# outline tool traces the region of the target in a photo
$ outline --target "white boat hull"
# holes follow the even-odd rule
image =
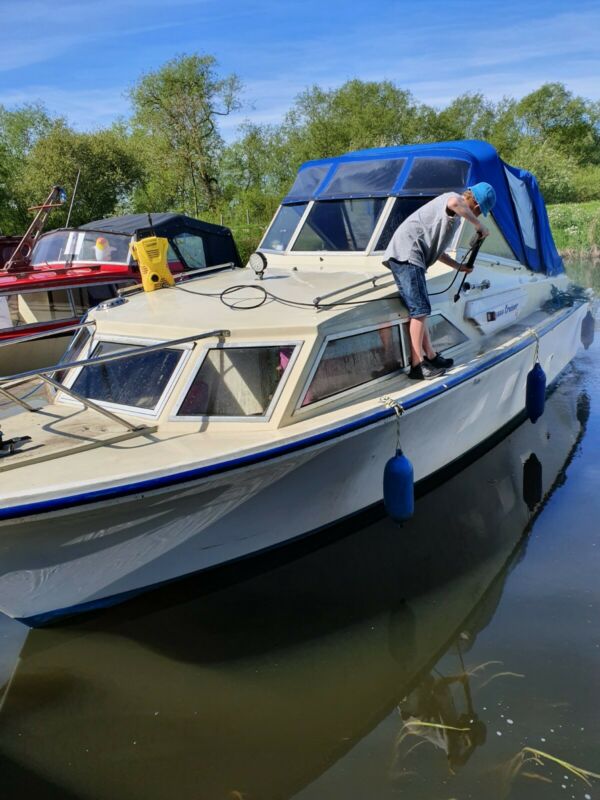
[[[327,527],[382,501],[382,477],[385,464],[395,450],[396,418],[392,416],[289,453],[186,483],[119,498],[6,521],[0,527],[0,611],[33,624],[47,618],[116,601],[132,593],[269,548]],[[458,384],[407,411],[401,421],[401,446],[413,464],[417,482],[428,477],[475,448],[520,415],[524,410],[526,377],[534,362],[533,344],[477,371]],[[581,321],[588,307],[580,306],[541,336],[539,357],[550,384],[574,357],[579,345]]]

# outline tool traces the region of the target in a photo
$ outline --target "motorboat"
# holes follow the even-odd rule
[[[13,260],[22,251],[11,246],[11,256],[0,270],[0,375],[53,364],[62,356],[81,318],[91,307],[116,296],[119,289],[140,282],[139,270],[130,248],[131,242],[144,237],[150,229],[168,241],[168,265],[174,276],[180,276],[190,271],[210,269],[221,264],[240,265],[239,255],[230,230],[226,227],[203,222],[181,214],[161,213],[128,215],[93,221],[79,227],[54,230],[35,238],[19,260]],[[20,242],[28,242],[31,237],[26,234]]]
[[[493,770],[509,742],[492,735],[499,708],[487,702],[484,686],[500,670],[505,676],[486,691],[506,692],[507,668],[521,672],[517,649],[516,663],[481,665],[476,655],[479,635],[493,619],[512,568],[521,561],[531,527],[556,489],[559,493],[584,432],[588,412],[581,377],[572,373],[549,398],[546,412],[535,426],[526,422],[459,473],[417,500],[415,515],[400,533],[391,520],[380,520],[352,534],[322,543],[309,538],[291,547],[235,565],[235,577],[214,573],[207,585],[190,578],[127,604],[43,630],[30,631],[12,620],[0,619],[0,754],[3,766],[3,796],[9,800],[22,797],[24,787],[67,797],[154,800],[171,793],[179,798],[292,797],[311,785],[313,796],[339,796],[344,791],[331,791],[332,774],[365,774],[355,766],[367,747],[370,760],[381,750],[387,757],[381,780],[392,780],[392,766],[415,770],[415,760],[405,752],[420,739],[412,735],[400,749],[407,703],[436,679],[458,674],[467,678],[469,692],[458,693],[456,713],[468,713],[467,723],[448,719],[448,704],[441,704],[435,722],[458,728],[447,733],[454,738],[448,753],[428,745],[429,760],[460,769],[450,759],[457,751],[463,764],[471,753],[488,782],[498,780]],[[487,724],[489,740],[475,734]],[[540,678],[527,674],[528,687]]]
[[[576,354],[589,310],[589,297],[572,287],[554,245],[542,198],[533,175],[505,164],[488,143],[468,141],[361,151],[304,165],[245,271],[231,268],[197,276],[162,290],[116,297],[90,311],[60,365],[8,375],[0,385],[6,395],[8,382],[36,377],[56,391],[52,403],[36,410],[20,399],[23,411],[3,421],[0,510],[0,611],[32,624],[119,601],[143,590],[331,528],[357,524],[370,514],[382,513],[383,471],[399,444],[412,466],[417,489],[523,419],[527,411],[527,378],[536,366],[552,386]],[[481,179],[493,184],[498,200],[467,291],[457,291],[457,272],[438,262],[427,271],[431,302],[430,333],[435,349],[454,359],[454,366],[434,381],[409,380],[407,317],[389,272],[382,264],[384,248],[399,222],[427,199],[447,190],[460,190]],[[463,221],[450,248],[457,258],[466,257],[473,230]]]

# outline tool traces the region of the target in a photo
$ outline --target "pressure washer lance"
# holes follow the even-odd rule
[[[472,270],[476,259],[484,239],[478,231],[470,242],[470,249],[461,263],[463,265]],[[458,302],[464,285],[469,272],[465,272],[459,287],[453,299],[454,303]]]

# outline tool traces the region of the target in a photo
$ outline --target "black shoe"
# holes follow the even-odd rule
[[[446,369],[452,367],[454,363],[454,359],[443,357],[438,351],[432,359],[425,357],[424,360],[428,365],[433,367]]]
[[[417,380],[432,379],[440,376],[445,373],[445,369],[439,367],[431,366],[423,360],[421,363],[415,366],[411,366],[408,376],[410,379]]]

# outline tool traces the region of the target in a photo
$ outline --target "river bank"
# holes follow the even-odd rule
[[[583,253],[587,254],[591,252],[593,257],[600,260],[600,201],[592,201],[577,203],[566,203],[550,205],[547,208],[553,235],[558,249],[564,257],[573,257]]]

